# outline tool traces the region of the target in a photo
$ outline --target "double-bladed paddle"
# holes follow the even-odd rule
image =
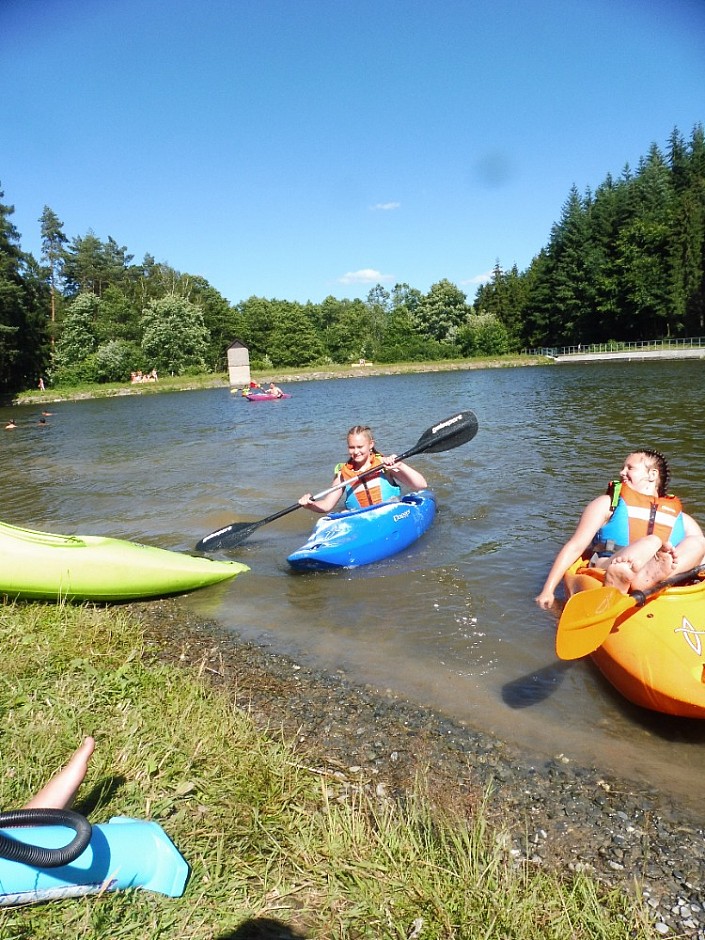
[[[611,586],[577,592],[568,599],[559,620],[556,637],[556,653],[560,659],[569,660],[580,658],[593,652],[601,646],[607,638],[616,619],[633,607],[642,607],[649,598],[669,587],[681,584],[697,577],[705,568],[705,564],[672,576],[643,591],[638,590],[626,595]]]
[[[400,462],[420,453],[436,453],[453,449],[471,440],[477,434],[478,424],[476,415],[471,411],[466,411],[454,415],[427,429],[413,447],[398,456]],[[233,523],[203,537],[195,547],[195,551],[209,551],[236,546],[240,544],[259,528],[300,508],[300,504],[296,503],[288,507],[260,520],[249,523]],[[335,485],[313,496],[313,500],[318,500],[335,491],[357,481],[353,479]],[[362,472],[356,479],[359,480],[372,473],[378,472],[379,467],[372,467]]]

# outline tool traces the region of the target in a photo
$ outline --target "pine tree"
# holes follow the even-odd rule
[[[35,260],[21,251],[19,234],[11,219],[15,207],[0,202],[0,389],[11,390],[35,386],[39,377],[45,374],[49,359],[48,328],[49,294]],[[0,200],[4,199],[4,193],[0,188]]]
[[[63,224],[55,212],[45,205],[42,215],[39,220],[41,225],[42,260],[46,262],[49,272],[49,279],[51,303],[51,317],[52,329],[51,341],[54,345],[54,326],[56,319],[56,307],[58,288],[63,266],[64,254],[64,247],[68,241],[63,231]]]

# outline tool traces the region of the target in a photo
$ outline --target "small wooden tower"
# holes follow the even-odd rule
[[[249,349],[239,340],[234,340],[229,346],[227,350],[227,356],[229,377],[229,381],[231,388],[248,386],[251,378],[250,372]]]

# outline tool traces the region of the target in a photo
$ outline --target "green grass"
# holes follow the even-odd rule
[[[230,937],[248,919],[260,924],[262,932],[237,935],[344,940],[471,940],[588,940],[624,940],[650,936],[643,911],[620,890],[605,895],[585,875],[563,880],[513,858],[507,834],[489,826],[481,806],[470,821],[432,806],[421,785],[402,802],[382,798],[341,778],[317,772],[275,730],[267,736],[256,730],[246,711],[195,672],[160,662],[127,609],[9,604],[0,607],[1,804],[4,810],[18,808],[64,761],[85,734],[95,735],[98,745],[76,806],[99,823],[116,814],[157,820],[192,866],[185,896],[175,900],[141,890],[0,910],[0,937],[15,940],[45,940],[71,937],[194,940]],[[289,926],[287,931],[265,934],[266,919]]]
[[[15,403],[22,404],[41,403],[82,398],[100,398],[115,397],[127,394],[156,394],[166,392],[225,386],[229,385],[227,373],[218,374],[205,373],[194,376],[161,376],[158,382],[132,384],[128,382],[90,383],[74,386],[48,386],[43,392],[37,388],[23,391],[14,396]]]

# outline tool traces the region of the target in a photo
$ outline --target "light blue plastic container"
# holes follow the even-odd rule
[[[0,907],[137,887],[174,897],[181,897],[190,871],[188,865],[161,827],[155,822],[138,820],[127,817],[114,817],[106,824],[93,825],[90,844],[72,863],[55,868],[39,868],[16,861],[0,858]],[[58,848],[65,845],[73,834],[70,828],[60,825],[1,829],[2,834],[9,838],[45,848]]]

